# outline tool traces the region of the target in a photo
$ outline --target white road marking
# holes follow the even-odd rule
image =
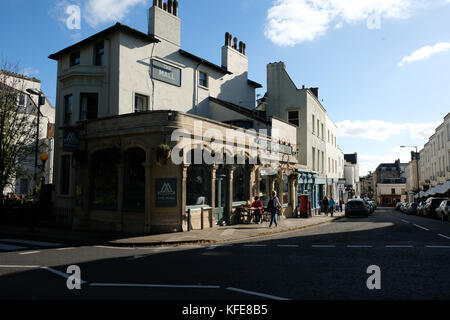
[[[298,245],[278,245],[278,247],[289,248],[297,248],[300,246]]]
[[[184,288],[205,289],[219,289],[220,287],[221,286],[210,285],[212,286],[200,285],[173,285],[151,284],[132,284],[110,283],[93,283],[89,285],[91,286],[98,287],[134,287],[155,288]]]
[[[413,225],[415,226],[426,231],[430,231],[430,230],[422,226],[415,224]]]
[[[96,248],[110,249],[125,250],[135,250],[135,248],[123,247],[118,247],[102,246],[93,246]]]
[[[438,234],[439,236],[444,238],[450,240],[450,237],[447,236],[442,234]]]
[[[72,250],[76,248],[74,247],[69,247],[67,248],[62,248],[56,249],[57,251]]]
[[[64,278],[68,279],[71,275],[68,274],[54,269],[50,267],[41,267],[41,269],[45,270],[60,276]],[[86,282],[80,279],[80,283],[82,284],[86,283]]]
[[[291,300],[286,298],[265,294],[252,291],[244,290],[236,288],[228,287],[227,290],[243,293],[251,295],[258,296],[270,299],[277,300]]]
[[[23,250],[27,248],[25,247],[17,246],[4,244],[0,244],[0,250],[7,251],[14,251]]]
[[[29,251],[31,252],[26,252],[18,253],[21,255],[28,255],[33,254],[40,253],[40,251]]]
[[[39,266],[23,265],[0,265],[0,268],[42,268]]]
[[[411,222],[401,219],[401,221],[402,221],[409,224]]]
[[[20,244],[24,245],[28,245],[44,247],[53,247],[62,246],[62,244],[45,242],[34,241],[26,240],[8,239],[0,239],[0,241],[4,242]]]
[[[218,246],[211,246],[207,248],[205,249],[207,250],[214,250],[218,248]]]

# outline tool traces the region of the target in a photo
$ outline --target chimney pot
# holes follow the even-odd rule
[[[168,13],[171,13],[172,15],[173,9],[173,0],[168,0]]]
[[[236,36],[233,40],[234,44],[233,42],[233,48],[237,50],[237,45],[238,39]]]
[[[229,37],[230,35],[227,31],[225,34],[225,46],[229,46],[230,44]]]
[[[176,16],[178,16],[178,2],[179,1],[175,0],[173,4],[173,14]]]
[[[162,9],[163,7],[163,0],[158,0],[158,7]]]
[[[241,53],[243,52],[243,43],[241,40],[239,43],[238,51]]]
[[[167,9],[167,4],[165,1],[163,4],[163,10],[166,11],[167,11],[168,7]]]
[[[243,43],[243,52],[242,50],[243,55],[246,55],[246,45],[247,44]]]

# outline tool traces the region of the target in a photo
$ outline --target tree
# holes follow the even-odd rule
[[[28,160],[34,156],[34,143],[36,138],[37,110],[35,103],[31,99],[27,98],[24,77],[18,74],[18,66],[9,64],[3,60],[0,65],[0,211],[3,212],[4,196],[7,187],[12,186],[14,179],[24,173],[23,165]],[[31,104],[26,104],[27,100]]]

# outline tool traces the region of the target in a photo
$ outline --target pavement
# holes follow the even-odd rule
[[[317,215],[307,219],[293,218],[282,218],[279,223],[278,227],[269,228],[269,222],[265,222],[258,224],[242,224],[226,226],[216,226],[212,229],[198,230],[187,232],[149,235],[134,237],[127,236],[122,234],[88,231],[80,231],[50,228],[36,228],[35,232],[31,232],[30,228],[22,227],[0,226],[0,235],[4,235],[39,240],[62,242],[73,245],[81,245],[98,244],[121,247],[159,246],[170,245],[215,244],[216,243],[239,241],[289,232],[297,231],[303,229],[328,223],[335,221],[344,217],[344,213],[335,213],[333,217],[323,215]]]

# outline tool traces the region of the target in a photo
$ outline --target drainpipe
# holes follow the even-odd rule
[[[193,104],[194,114],[197,115],[198,99],[198,70],[201,64],[202,65],[204,61],[202,58],[201,61],[197,64],[195,69],[194,72],[194,95]]]

